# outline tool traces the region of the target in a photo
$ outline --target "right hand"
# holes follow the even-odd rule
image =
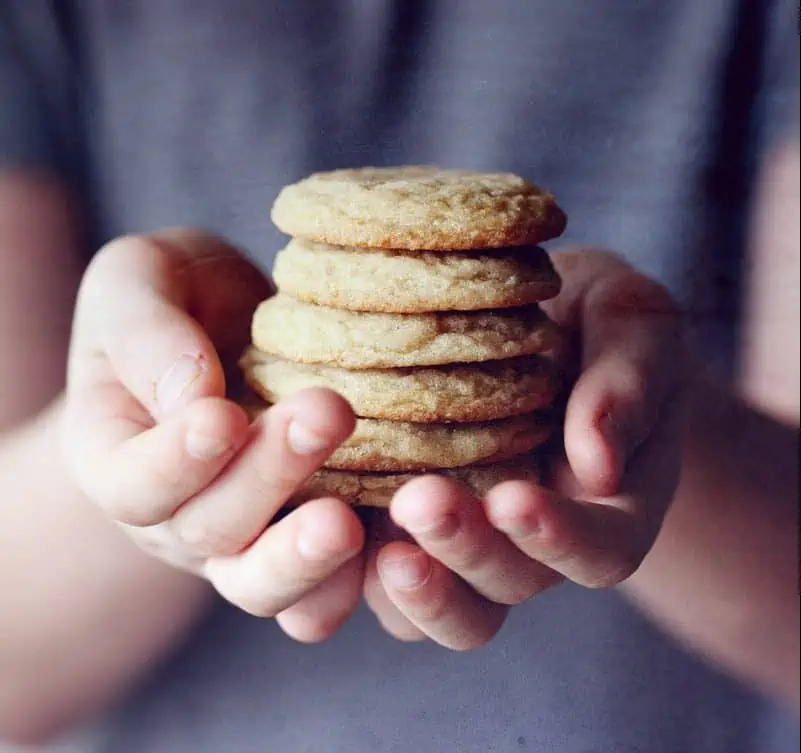
[[[223,597],[253,615],[275,617],[288,634],[303,641],[321,640],[336,631],[358,604],[363,580],[364,529],[353,510],[336,498],[306,502],[276,522],[275,516],[288,499],[354,429],[354,415],[345,401],[327,390],[306,390],[278,403],[251,424],[242,408],[226,398],[225,365],[234,364],[249,340],[250,317],[258,302],[272,293],[269,281],[241,255],[220,240],[193,231],[178,230],[115,240],[98,253],[88,268],[78,296],[70,354],[63,429],[63,446],[67,465],[82,491],[141,548],[170,564],[206,577]]]

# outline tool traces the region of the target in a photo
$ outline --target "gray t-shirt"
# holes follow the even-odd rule
[[[83,0],[79,2],[8,0],[0,8],[0,160],[6,164],[46,166],[63,172],[84,196],[95,244],[113,235],[179,224],[199,225],[232,238],[267,267],[282,242],[267,213],[280,186],[313,170],[362,164],[435,163],[450,167],[516,171],[553,190],[571,217],[565,240],[613,247],[662,281],[708,319],[707,346],[727,357],[735,330],[744,229],[755,164],[774,140],[797,125],[798,72],[797,5],[786,0],[646,0],[624,3],[611,0],[365,0],[270,2],[255,0]],[[328,753],[533,751],[552,753],[776,753],[795,749],[796,725],[676,647],[612,592],[589,592],[567,585],[516,609],[497,640],[474,654],[452,654],[431,645],[404,645],[384,635],[363,610],[331,642],[313,647],[294,644],[272,624],[221,606],[175,656],[123,705],[98,749],[110,753]]]

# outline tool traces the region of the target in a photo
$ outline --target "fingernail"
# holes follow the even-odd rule
[[[431,575],[431,564],[427,555],[421,552],[390,559],[384,559],[381,563],[381,574],[392,586],[401,590],[413,590],[423,585]]]
[[[288,426],[287,435],[287,440],[290,447],[296,454],[303,455],[309,455],[318,453],[326,449],[330,446],[330,442],[298,422],[293,420]]]
[[[162,411],[167,411],[174,407],[189,387],[204,372],[204,366],[201,357],[185,354],[176,360],[167,370],[155,386],[155,399],[158,406]]]
[[[230,448],[230,444],[227,440],[216,438],[191,430],[187,432],[185,443],[186,450],[189,455],[200,460],[210,460],[221,456]]]

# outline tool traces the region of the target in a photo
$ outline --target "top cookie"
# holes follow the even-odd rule
[[[272,209],[272,221],[286,234],[336,245],[413,250],[472,250],[536,244],[561,235],[566,225],[566,216],[549,193],[513,174],[447,170],[431,167],[397,167],[342,170],[315,174],[282,190]]]

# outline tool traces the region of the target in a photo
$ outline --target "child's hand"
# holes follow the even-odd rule
[[[450,480],[431,476],[411,482],[396,495],[391,507],[391,518],[415,540],[374,546],[367,573],[365,597],[385,627],[398,636],[410,639],[427,636],[452,649],[470,648],[489,640],[502,625],[508,606],[519,603],[566,578],[588,587],[607,587],[620,583],[636,570],[654,542],[676,488],[679,470],[679,393],[682,382],[681,329],[676,305],[664,290],[614,256],[602,252],[580,251],[558,254],[553,258],[565,283],[561,295],[543,308],[565,328],[573,350],[564,361],[577,379],[568,400],[564,432],[565,462],[558,468],[549,490],[518,481],[494,488],[482,504]]]
[[[224,597],[254,615],[276,616],[287,632],[302,640],[315,640],[334,632],[356,605],[361,594],[363,529],[354,512],[339,500],[322,498],[305,504],[268,527],[286,500],[352,430],[355,420],[346,402],[327,390],[308,390],[276,405],[251,426],[242,408],[225,398],[224,364],[234,363],[249,340],[249,319],[257,303],[271,292],[269,282],[241,256],[217,239],[184,230],[116,240],[98,254],[88,269],[79,294],[69,364],[63,443],[68,466],[83,491],[140,546],[170,564],[205,575]]]

